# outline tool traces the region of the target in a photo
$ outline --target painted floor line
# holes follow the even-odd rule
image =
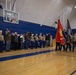
[[[15,55],[11,56],[3,57],[0,58],[0,62],[3,61],[15,59],[25,57],[36,55],[46,53],[54,51],[52,50],[44,50],[46,51],[42,51],[30,53],[25,54]]]
[[[69,75],[74,75],[74,74],[76,71],[76,70],[74,71]]]

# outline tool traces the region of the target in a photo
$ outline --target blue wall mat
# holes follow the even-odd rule
[[[46,34],[46,33],[50,33],[53,37],[54,38],[55,38],[56,30],[54,27],[52,27],[44,25],[40,26],[40,24],[33,23],[24,21],[21,21],[20,19],[19,24],[15,24],[4,22],[3,23],[3,19],[4,18],[0,17],[0,29],[3,30],[3,35],[6,28],[8,28],[12,31],[10,32],[15,32],[15,31],[19,33],[33,32],[34,34],[39,33],[37,34],[41,33]]]
[[[76,29],[72,29],[74,34],[75,32],[76,34]]]

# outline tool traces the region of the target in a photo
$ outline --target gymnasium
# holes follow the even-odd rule
[[[0,75],[76,75],[76,0],[0,0]]]

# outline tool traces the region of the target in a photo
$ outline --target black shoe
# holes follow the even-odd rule
[[[9,50],[6,50],[6,52],[9,52]]]
[[[56,49],[55,51],[57,51]]]

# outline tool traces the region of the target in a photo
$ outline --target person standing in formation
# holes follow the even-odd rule
[[[73,40],[72,44],[73,42],[73,51],[72,49],[73,53],[76,46],[76,33],[75,33],[72,39]]]
[[[2,30],[0,30],[0,52],[3,52],[3,48],[4,36],[2,34]]]
[[[6,47],[6,51],[9,51],[11,46],[11,34],[9,29],[7,27],[5,33],[5,37]]]

